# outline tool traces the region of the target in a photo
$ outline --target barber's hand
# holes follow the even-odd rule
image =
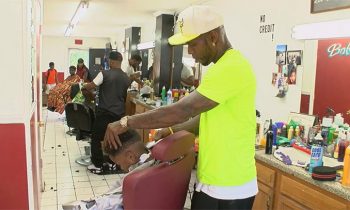
[[[111,148],[119,149],[117,148],[121,146],[122,146],[121,142],[118,135],[122,133],[126,132],[127,128],[123,128],[118,120],[117,122],[109,123],[108,125],[105,134],[104,139],[104,143]]]
[[[170,128],[163,128],[158,130],[157,130],[155,134],[154,140],[157,141],[171,134],[170,130],[168,129]]]

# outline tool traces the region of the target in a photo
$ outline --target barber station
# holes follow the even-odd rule
[[[114,0],[3,0],[0,14],[4,30],[2,34],[3,62],[0,114],[0,164],[3,168],[0,178],[0,210],[209,210],[282,210],[286,209],[333,210],[350,210],[350,98],[348,93],[350,73],[350,0],[259,1],[249,2],[242,0],[184,0],[172,1],[152,0],[146,1]]]

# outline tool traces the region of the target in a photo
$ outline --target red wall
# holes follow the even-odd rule
[[[11,210],[25,210],[29,208],[28,197],[27,171],[26,160],[25,135],[25,129],[24,124],[0,124],[0,140],[1,138],[0,152],[1,156],[0,161],[1,172],[0,173],[0,209],[2,210],[6,209]]]
[[[322,118],[325,114],[326,108],[330,107],[334,109],[336,113],[343,113],[346,122],[350,124],[350,119],[349,115],[346,115],[346,111],[350,109],[350,45],[350,39],[336,39],[334,40],[322,40],[318,41],[317,63],[316,72],[315,90],[314,107],[313,113],[318,115]],[[339,46],[341,50],[337,50]]]

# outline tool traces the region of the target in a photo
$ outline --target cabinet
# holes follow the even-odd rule
[[[296,201],[290,199],[282,195],[282,196],[279,197],[279,200],[277,205],[277,209],[282,210],[311,210],[311,208],[309,208],[296,202]]]
[[[276,172],[273,170],[259,163],[256,163],[257,173],[258,186],[259,190],[258,194],[256,195],[253,207],[253,210],[270,210],[272,209],[273,199],[273,188],[275,184],[275,176]]]
[[[259,191],[255,198],[253,208],[251,209],[256,210],[270,210],[272,209],[273,189],[269,187],[268,187],[260,182],[258,182],[258,185]]]
[[[141,136],[141,140],[146,143],[147,142],[149,141],[149,129],[136,129],[136,130],[139,134]],[[143,113],[149,110],[149,109],[140,104],[136,103],[135,106],[135,114],[138,114]]]
[[[267,164],[258,160],[256,161],[257,176],[259,191],[255,198],[253,209],[256,210],[350,210],[350,202],[346,200],[320,188],[315,185],[310,184],[304,181]]]

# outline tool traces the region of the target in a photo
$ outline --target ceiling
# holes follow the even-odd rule
[[[205,0],[125,0],[90,0],[87,12],[81,17],[80,21],[74,29],[72,35],[73,36],[88,37],[113,37],[119,34],[124,34],[125,28],[133,26],[142,26],[153,21],[156,22],[155,14],[168,13],[172,14],[177,11],[181,11],[186,7],[193,4],[201,4]],[[80,1],[81,0],[43,0],[44,4],[44,12],[43,35],[58,36],[64,36],[64,33]]]

